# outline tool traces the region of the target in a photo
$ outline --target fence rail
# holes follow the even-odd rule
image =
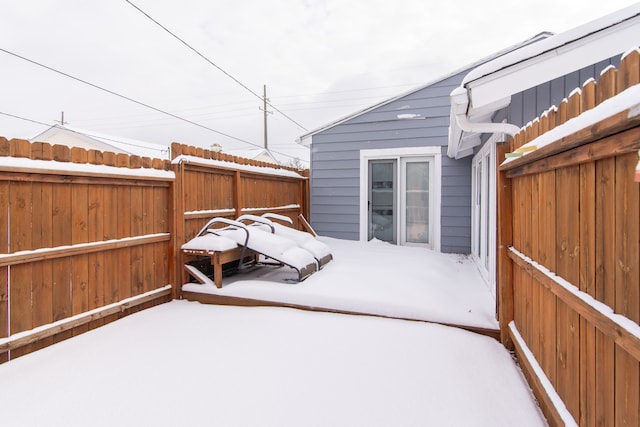
[[[640,186],[634,179],[640,144],[640,119],[633,111],[626,111],[598,120],[587,127],[552,139],[549,144],[507,162],[498,169],[498,259],[499,315],[503,341],[508,345],[517,340],[516,350],[520,358],[534,357],[522,365],[552,426],[564,424],[563,412],[540,384],[548,380],[575,421],[581,426],[610,425],[639,425],[640,377]],[[610,68],[596,81],[590,81],[579,91],[574,92],[559,108],[551,110],[512,139],[509,147],[502,147],[502,152],[521,152],[538,142],[554,128],[593,109],[609,98],[640,82],[639,53],[635,51],[623,59],[618,70]],[[539,365],[545,378],[530,367]]]
[[[277,210],[296,219],[298,215],[306,213],[308,196],[306,172],[238,158],[178,144],[172,144],[174,161],[156,159],[19,140],[0,139],[0,344],[0,363],[114,320],[125,314],[178,297],[183,281],[180,246],[195,234],[206,220],[214,216],[234,217],[246,211]],[[38,339],[15,340],[11,338],[44,328],[50,332],[30,335]],[[61,322],[68,326],[46,328]]]

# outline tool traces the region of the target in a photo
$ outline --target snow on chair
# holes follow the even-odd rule
[[[257,257],[252,254],[258,254],[294,269],[298,274],[297,280],[301,281],[317,270],[317,264],[315,259],[310,253],[299,247],[291,240],[271,233],[256,227],[249,227],[241,222],[222,218],[214,218],[207,223],[195,238],[184,244],[182,248],[185,253],[194,255],[203,254],[212,257],[212,263],[214,267],[214,283],[216,287],[221,287],[221,280],[223,259],[230,261],[239,260],[238,269],[244,269],[247,257],[252,265],[257,264]],[[211,281],[203,272],[193,265],[184,264],[189,273],[202,283],[210,283]],[[226,224],[224,228],[210,228],[214,225],[219,223]],[[225,257],[227,253],[231,255]]]
[[[318,264],[318,269],[322,268],[333,259],[329,247],[316,239],[311,234],[278,223],[270,220],[271,218],[294,225],[289,217],[284,216],[272,213],[268,213],[261,216],[249,215],[242,215],[236,220],[240,222],[247,221],[252,221],[256,224],[263,225],[262,229],[270,230],[273,234],[284,237],[293,241],[301,248],[312,254]]]

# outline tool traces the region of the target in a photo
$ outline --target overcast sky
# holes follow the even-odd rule
[[[52,125],[64,111],[66,123],[77,128],[167,145],[173,141],[205,147],[217,142],[227,149],[252,147],[237,139],[263,146],[263,116],[260,99],[222,72],[220,68],[259,96],[266,84],[269,101],[293,120],[275,111],[268,116],[269,147],[278,152],[303,156],[295,142],[296,138],[327,123],[424,84],[544,31],[562,32],[635,3],[621,0],[602,1],[587,5],[584,0],[495,1],[491,0],[401,0],[248,0],[240,1],[200,0],[134,0],[130,1],[212,61],[220,70],[194,53],[124,0],[3,0],[0,4],[0,48],[156,108],[190,120],[228,136],[190,124],[107,93],[0,51],[0,112]],[[45,130],[47,126],[0,115],[0,136],[28,139]]]

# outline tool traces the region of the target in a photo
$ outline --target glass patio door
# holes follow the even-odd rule
[[[416,159],[408,158],[401,161],[402,189],[402,196],[401,205],[403,212],[401,216],[401,244],[430,245],[430,219],[431,215],[430,210],[430,162],[425,159]]]
[[[368,241],[374,238],[388,242],[397,243],[397,175],[397,159],[373,160],[369,161],[369,181],[368,190],[369,194],[368,209]]]
[[[369,160],[368,165],[368,237],[369,241],[374,238],[396,244],[409,245],[432,246],[431,220],[432,216],[432,192],[430,187],[432,182],[432,170],[431,159],[422,157],[408,157],[402,158]]]

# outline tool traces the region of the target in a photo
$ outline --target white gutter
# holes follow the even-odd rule
[[[461,86],[452,91],[450,95],[451,103],[451,116],[455,121],[450,128],[449,136],[450,140],[448,146],[448,156],[457,159],[471,155],[475,146],[480,145],[481,141],[479,135],[483,133],[491,133],[489,134],[502,133],[512,136],[516,134],[520,131],[520,127],[509,123],[495,123],[490,121],[492,113],[510,103],[510,97],[498,101],[490,106],[483,115],[476,113],[476,117],[480,117],[480,121],[472,121],[468,115],[469,105],[469,93],[465,87]],[[465,131],[469,134],[466,138],[462,138]]]
[[[463,80],[460,86],[450,93],[451,107],[448,156],[457,159],[473,154],[473,148],[481,143],[480,133],[501,133],[513,135],[520,130],[515,125],[503,123],[491,123],[492,115],[497,111],[508,106],[512,95],[614,56],[640,43],[640,3],[634,5],[571,30],[525,46],[486,63],[472,70]]]

